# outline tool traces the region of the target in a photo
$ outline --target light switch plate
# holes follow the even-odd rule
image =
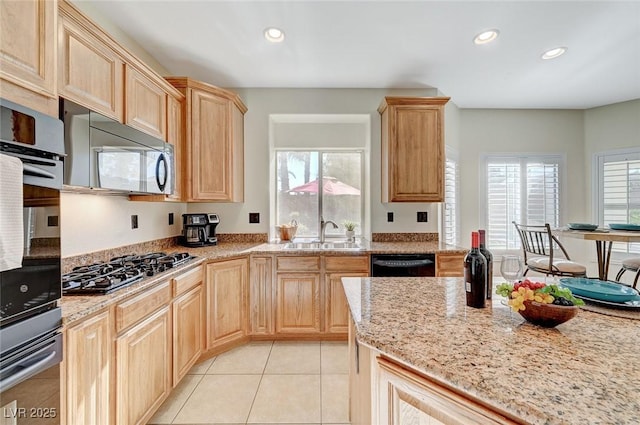
[[[428,222],[428,213],[424,211],[421,211],[417,212],[417,222]]]
[[[131,215],[131,228],[133,229],[137,229],[138,227],[138,215]]]
[[[249,213],[249,223],[255,224],[260,222],[260,213]]]

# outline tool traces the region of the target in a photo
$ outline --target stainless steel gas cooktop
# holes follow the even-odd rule
[[[77,267],[70,272],[62,276],[62,291],[64,295],[71,294],[106,294],[130,285],[141,280],[146,277],[153,276],[185,263],[194,258],[187,253],[176,253],[168,254],[160,252],[141,255],[130,255],[113,258],[109,262]]]

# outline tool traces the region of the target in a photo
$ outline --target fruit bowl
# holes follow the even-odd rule
[[[579,307],[575,305],[571,306],[565,306],[553,304],[547,304],[529,300],[524,302],[525,309],[518,311],[520,315],[530,322],[537,325],[550,328],[566,322],[576,316],[579,310]]]

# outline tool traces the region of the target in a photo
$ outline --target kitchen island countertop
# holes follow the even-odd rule
[[[466,307],[462,278],[343,278],[343,283],[359,341],[447,387],[524,423],[539,424],[638,424],[640,412],[640,321],[613,317],[582,310],[573,320],[551,329],[542,328],[528,323],[502,303],[504,299],[496,295],[485,310]]]

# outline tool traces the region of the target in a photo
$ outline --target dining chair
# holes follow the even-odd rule
[[[640,277],[640,257],[633,257],[623,261],[621,268],[616,276],[615,280],[619,282],[623,274],[627,271],[631,271],[636,273],[632,286],[635,290],[637,284]]]
[[[586,266],[570,260],[568,253],[557,238],[553,235],[549,224],[539,225],[529,225],[517,224],[514,220],[513,223],[520,237],[526,268],[524,275],[530,270],[548,275],[559,276],[582,277],[586,276]]]

